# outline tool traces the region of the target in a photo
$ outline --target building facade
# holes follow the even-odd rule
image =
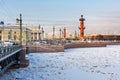
[[[44,39],[44,31],[42,29],[44,28],[38,28],[35,26],[29,26],[29,29],[31,30],[31,34],[30,38],[31,36],[31,41],[40,41]]]
[[[6,40],[11,40],[12,42],[19,43],[20,41],[20,27],[18,26],[9,26],[5,27],[4,25],[4,27],[0,27],[0,41],[3,42]],[[28,41],[31,41],[31,30],[25,27],[23,27],[22,30],[22,42],[25,43]]]

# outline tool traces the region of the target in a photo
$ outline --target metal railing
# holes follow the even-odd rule
[[[11,45],[13,46],[1,47],[0,48],[0,58],[1,58],[9,54],[10,54],[15,51],[19,49],[21,49],[20,45]]]

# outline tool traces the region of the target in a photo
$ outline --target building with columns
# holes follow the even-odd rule
[[[16,43],[19,43],[20,41],[20,27],[17,25],[13,26],[6,26],[0,27],[0,41],[4,42],[6,40],[11,40]],[[32,29],[31,31],[30,29],[23,26],[22,29],[22,42],[25,43],[27,42],[25,41],[31,41],[31,33]]]
[[[25,43],[29,41],[39,41],[44,40],[44,29],[42,27],[38,26],[39,27],[35,26],[31,26],[23,25],[22,28],[22,43]],[[17,23],[16,25],[2,26],[0,26],[0,41],[3,42],[6,40],[10,40],[17,43],[20,43],[20,27]]]
[[[38,27],[34,26],[29,26],[29,29],[31,29],[31,41],[40,41],[44,39],[44,32],[43,28]]]

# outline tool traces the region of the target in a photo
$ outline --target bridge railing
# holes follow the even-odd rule
[[[20,45],[12,45],[14,46],[1,47],[0,50],[0,58],[1,58],[9,54],[10,54],[15,51],[21,48]]]

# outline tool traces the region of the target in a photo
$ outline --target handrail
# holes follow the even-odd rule
[[[9,54],[10,54],[15,51],[21,48],[20,45],[11,45],[13,46],[1,47],[0,50],[0,58],[1,58]]]

